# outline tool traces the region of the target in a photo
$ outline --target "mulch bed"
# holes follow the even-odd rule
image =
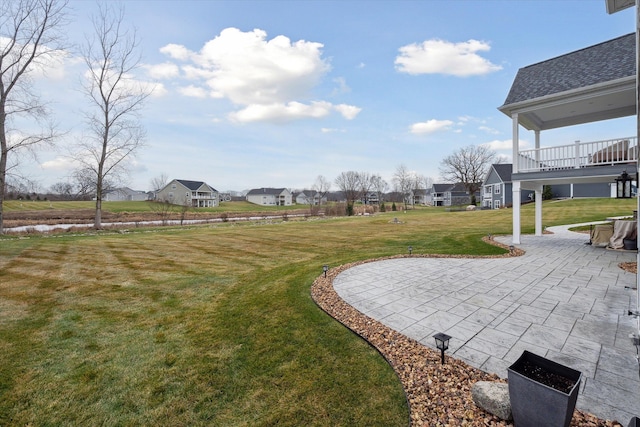
[[[504,421],[477,407],[471,397],[471,386],[478,381],[493,381],[506,382],[496,375],[487,373],[446,355],[446,363],[442,366],[439,353],[361,313],[341,299],[332,287],[333,280],[339,273],[360,264],[377,260],[348,264],[328,270],[326,278],[322,275],[315,280],[311,290],[312,298],[324,311],[360,336],[381,353],[395,371],[403,385],[410,411],[409,426],[514,426],[511,422]],[[571,423],[572,427],[606,427],[621,426],[619,422],[599,419],[593,415],[576,410]],[[523,251],[516,248],[513,253],[499,256],[504,257],[522,255]],[[463,258],[459,256],[431,255],[427,257],[453,258]],[[407,256],[403,255],[383,259],[398,258]],[[466,258],[484,258],[471,256]]]

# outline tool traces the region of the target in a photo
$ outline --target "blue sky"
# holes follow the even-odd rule
[[[603,0],[335,1],[263,1],[124,1],[126,24],[136,26],[143,61],[136,78],[157,85],[140,118],[147,132],[146,145],[132,162],[128,185],[137,190],[149,190],[151,179],[165,173],[171,178],[202,180],[221,191],[267,187],[310,188],[319,174],[332,181],[340,172],[351,170],[380,174],[389,184],[399,164],[438,182],[440,160],[464,146],[486,144],[510,161],[511,120],[496,109],[502,105],[519,68],[635,31],[633,8],[609,16]],[[64,152],[83,131],[81,113],[85,103],[79,90],[83,69],[72,50],[63,62],[35,82],[45,100],[50,101],[54,119],[67,134],[58,141],[59,150],[40,151],[38,162],[22,159],[21,170],[44,189],[69,177],[73,166]],[[542,146],[557,145],[635,135],[635,117],[542,132]],[[89,17],[98,8],[94,2],[70,1],[73,19],[67,30],[70,43],[81,43],[89,29]],[[533,143],[533,134],[521,129],[521,144]]]

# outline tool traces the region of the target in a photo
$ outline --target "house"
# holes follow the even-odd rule
[[[433,184],[426,192],[426,204],[430,206],[444,206],[444,195],[445,191],[451,187],[451,184]]]
[[[295,203],[298,204],[317,205],[322,204],[326,204],[327,200],[326,196],[321,197],[320,193],[313,190],[303,190],[295,195]]]
[[[413,190],[412,191],[412,196],[413,204],[416,205],[427,205],[427,189],[415,189]]]
[[[159,191],[156,196],[157,201],[168,202],[175,205],[185,206],[197,208],[206,207],[218,207],[220,198],[219,192],[204,182],[200,181],[192,181],[188,180],[174,179]]]
[[[292,194],[288,189],[282,188],[261,188],[257,189],[253,189],[248,192],[246,196],[246,200],[251,203],[264,206],[288,206],[292,205]]]
[[[577,141],[560,146],[542,147],[541,142],[541,131],[636,115],[636,36],[634,32],[626,35],[531,65],[521,68],[517,73],[504,103],[499,110],[512,119],[512,149],[514,162],[512,168],[513,216],[513,244],[519,244],[521,235],[520,201],[522,192],[533,192],[535,201],[535,234],[540,237],[543,232],[542,190],[544,185],[596,183],[611,183],[625,171],[631,176],[637,175],[637,137],[622,137],[613,135],[613,139],[587,142]],[[519,145],[521,128],[534,133],[535,149],[521,150]]]
[[[451,184],[450,182],[446,184],[433,184],[431,188],[425,190],[425,204],[431,206],[454,206],[467,205],[471,203],[471,199],[464,184],[460,183]],[[476,200],[479,200],[480,193],[476,191]]]
[[[457,183],[453,184],[449,184],[449,187],[444,191],[443,196],[443,202],[444,206],[456,206],[469,205],[471,202],[471,198],[467,191],[467,189],[463,183]],[[478,200],[480,196],[479,192],[476,192],[476,200]]]
[[[481,206],[484,208],[495,209],[512,206],[512,199],[513,195],[512,186],[512,164],[493,164],[489,169],[482,186],[482,193]],[[611,185],[608,183],[584,183],[576,184],[570,183],[568,184],[560,184],[551,186],[552,197],[557,198],[592,197],[611,197]],[[530,191],[520,191],[520,203],[526,203],[531,201],[535,198],[535,193]]]
[[[149,196],[147,192],[133,190],[127,187],[122,187],[120,188],[114,189],[106,191],[103,196],[103,201],[144,201],[149,200]]]

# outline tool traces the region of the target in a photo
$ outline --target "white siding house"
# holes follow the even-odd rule
[[[292,194],[287,188],[260,188],[258,189],[253,189],[248,192],[246,196],[246,200],[251,203],[264,206],[288,206],[292,205]]]
[[[165,201],[175,205],[194,207],[196,208],[203,207],[215,207],[219,205],[219,192],[202,181],[195,181],[174,179],[156,194],[156,201]]]

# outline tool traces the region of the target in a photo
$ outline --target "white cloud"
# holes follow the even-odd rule
[[[438,39],[426,40],[421,44],[412,44],[404,46],[399,49],[400,53],[396,58],[395,63],[397,71],[414,75],[421,74],[447,74],[462,77],[487,74],[503,68],[492,63],[478,54],[478,52],[491,50],[488,43],[472,39],[466,42],[454,43]]]
[[[175,44],[169,44],[161,48],[160,47],[160,52],[167,55],[172,58],[183,61],[187,60],[194,54],[183,46]]]
[[[325,101],[315,101],[308,104],[293,101],[285,104],[252,104],[241,110],[230,114],[230,118],[234,121],[246,123],[251,122],[264,121],[280,123],[299,119],[312,118],[322,118],[328,116],[331,112],[335,110],[341,113],[346,119],[351,119],[357,115],[360,109],[356,107],[345,105],[334,106],[330,103]]]
[[[489,149],[497,151],[512,150],[512,139],[506,140],[494,140],[480,145],[488,147]],[[527,149],[529,145],[528,141],[520,140],[519,145],[520,149]]]
[[[334,109],[340,113],[345,119],[350,120],[354,119],[359,113],[361,110],[361,108],[354,106],[344,104],[341,104],[334,106]]]
[[[492,134],[498,134],[501,132],[497,130],[489,127],[487,126],[480,126],[478,129],[487,133]]]
[[[191,85],[187,86],[178,88],[178,92],[185,96],[189,97],[202,98],[206,98],[208,94],[208,93],[205,89]]]
[[[177,77],[179,74],[179,67],[175,64],[169,62],[165,62],[165,63],[153,65],[145,65],[144,68],[146,68],[148,73],[151,78],[156,79],[168,79]]]
[[[360,108],[344,104],[334,105],[325,101],[309,101],[314,89],[331,68],[328,61],[322,58],[322,43],[301,40],[294,42],[281,34],[268,41],[266,32],[260,29],[244,32],[236,28],[226,28],[212,40],[208,41],[199,52],[193,52],[181,45],[171,44],[165,46],[159,50],[170,57],[187,63],[181,66],[182,76],[195,84],[183,87],[178,91],[185,96],[224,98],[243,108],[230,114],[230,119],[240,122],[264,121],[281,122],[305,118],[323,118],[333,111],[338,111],[345,119],[352,119],[360,112]],[[344,79],[337,78],[339,93],[349,91]]]
[[[440,120],[432,119],[425,122],[414,123],[410,127],[410,132],[414,134],[430,134],[438,131],[447,130],[454,124],[452,120]]]
[[[42,169],[56,171],[64,171],[72,169],[77,165],[74,162],[71,158],[63,157],[57,157],[53,159],[46,161],[41,164]]]

